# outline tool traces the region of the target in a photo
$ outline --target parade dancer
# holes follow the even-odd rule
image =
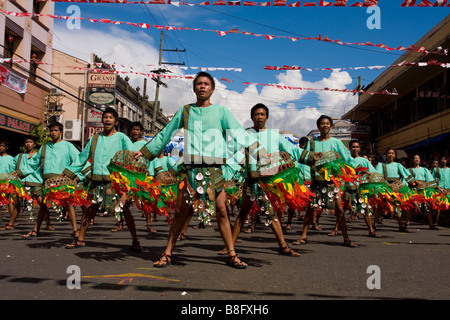
[[[369,237],[380,237],[375,231],[372,224],[371,217],[372,213],[372,209],[368,207],[367,203],[365,208],[362,208],[362,203],[359,202],[360,197],[358,189],[358,185],[347,183],[346,186],[346,190],[344,194],[347,198],[348,203],[353,215],[357,216],[362,209],[364,212],[363,216],[366,224],[369,230]],[[354,168],[358,167],[367,168],[366,172],[370,173],[374,173],[377,171],[367,158],[360,156],[360,144],[358,140],[351,140],[349,144],[350,152],[352,159],[351,163]],[[335,230],[336,232],[338,227],[336,224]]]
[[[416,180],[418,184],[415,190],[418,190],[423,184],[427,183],[428,187],[437,188],[438,186],[431,173],[427,168],[421,166],[421,157],[417,154],[413,156],[413,166],[409,170]],[[433,209],[429,206],[430,205],[426,203],[419,207],[420,211],[424,210],[427,216],[429,224],[429,230],[438,230],[439,211],[437,211],[436,223],[433,223]]]
[[[72,164],[64,169],[63,174],[74,180],[81,172],[89,160],[91,164],[91,171],[88,178],[91,180],[88,201],[91,203],[83,213],[81,220],[81,224],[79,233],[71,243],[64,246],[68,249],[86,246],[85,239],[88,228],[96,212],[96,207],[92,202],[95,196],[102,192],[99,190],[106,190],[106,193],[112,194],[110,173],[107,167],[111,160],[118,151],[123,150],[130,150],[134,152],[135,148],[129,137],[122,133],[117,131],[116,126],[118,123],[118,114],[114,108],[107,108],[102,115],[103,132],[94,135]],[[129,208],[130,202],[128,199],[128,195],[123,193],[118,202],[122,205],[124,217],[128,228],[132,237],[132,243],[131,250],[138,252],[143,250],[137,238],[134,219]]]
[[[188,203],[191,199],[199,214],[208,216],[210,212],[214,210],[220,233],[228,252],[227,265],[236,268],[245,268],[246,264],[237,257],[232,239],[230,225],[226,208],[226,196],[221,166],[226,162],[227,153],[226,148],[226,142],[227,134],[241,145],[245,147],[251,146],[251,155],[260,158],[265,154],[264,150],[260,150],[256,141],[249,136],[238,122],[225,107],[213,104],[210,99],[215,89],[215,83],[213,77],[205,72],[199,72],[193,82],[193,90],[196,96],[196,103],[190,104],[180,108],[166,127],[161,131],[145,146],[134,155],[138,157],[144,155],[147,159],[152,160],[160,153],[178,130],[184,128],[185,136],[185,148],[183,154],[184,163],[181,171],[182,179],[179,184],[178,191],[177,206],[171,226],[165,251],[154,265],[156,267],[164,267],[172,263],[172,251],[183,227],[192,214],[193,206]],[[209,184],[202,185],[208,178]],[[208,205],[207,210],[204,205]]]
[[[333,121],[329,116],[323,115],[317,119],[316,123],[320,133],[320,135],[309,141],[306,149],[310,151],[320,152],[324,153],[328,151],[337,151],[346,163],[351,163],[352,159],[348,150],[344,145],[341,140],[332,137],[330,133],[333,125]],[[326,194],[337,188],[339,190],[333,194],[334,209],[339,226],[343,236],[344,241],[342,245],[349,247],[357,247],[357,244],[351,241],[348,235],[340,189],[333,183],[325,180],[316,172],[312,170],[311,173],[312,182],[311,187],[311,191],[315,192],[318,198],[322,189],[326,189]],[[316,209],[311,205],[306,210],[302,233],[301,237],[294,242],[294,244],[307,244],[307,233]],[[336,235],[335,230],[329,235],[333,236]],[[328,199],[324,202],[329,203]]]
[[[288,246],[284,238],[281,221],[283,217],[283,212],[277,208],[273,208],[273,206],[269,206],[269,200],[262,204],[260,199],[266,199],[264,192],[259,186],[258,173],[258,168],[253,163],[253,165],[245,161],[244,165],[247,169],[245,175],[245,179],[243,183],[243,192],[241,209],[233,227],[233,241],[236,242],[247,217],[256,201],[260,208],[263,207],[264,212],[269,211],[268,223],[277,240],[279,248],[279,253],[288,256],[299,256],[300,254]],[[259,103],[252,107],[251,112],[251,118],[253,122],[253,127],[246,130],[265,148],[268,153],[273,153],[281,151],[289,153],[297,162],[305,164],[312,165],[319,155],[302,149],[295,146],[277,132],[266,128],[265,124],[269,116],[269,108],[263,104]]]
[[[395,162],[396,156],[396,150],[392,148],[388,148],[385,153],[386,157],[386,162],[379,162],[376,167],[377,172],[384,175],[385,181],[389,184],[399,180],[411,186],[417,183],[414,177],[401,163]],[[394,207],[390,206],[390,210],[391,214],[395,214],[398,222],[400,232],[408,232],[408,227],[411,216],[411,211],[407,211],[406,221],[404,225],[403,223],[401,215],[401,209],[398,207]],[[380,209],[375,210],[374,225],[375,230],[376,226],[379,217],[381,213]]]
[[[444,195],[447,205],[449,204],[450,200],[450,169],[447,165],[447,157],[445,156],[441,156],[439,162],[439,166],[434,167],[432,172],[432,176],[433,176],[438,185],[438,187]],[[438,212],[443,211],[443,210],[438,210],[440,211]],[[446,210],[444,208],[444,211],[448,211]]]
[[[14,157],[15,169],[16,173],[23,168],[26,168],[28,160],[32,158],[37,152],[36,148],[36,139],[33,135],[29,135],[25,137],[24,145],[25,151],[24,153],[20,153]],[[29,193],[33,199],[38,196],[36,194],[42,192],[42,178],[40,174],[36,171],[22,179],[21,182],[25,188],[29,188]],[[17,201],[12,206],[10,213],[10,221],[5,228],[0,228],[0,230],[6,229],[7,230],[12,230],[18,215],[21,210],[22,201]],[[47,224],[50,224],[49,215],[46,216]],[[38,200],[39,203],[42,200]]]
[[[17,174],[21,179],[36,172],[40,172],[44,184],[47,179],[60,175],[66,166],[73,162],[79,153],[78,149],[71,143],[62,139],[63,129],[63,125],[58,122],[52,122],[49,126],[50,136],[51,140],[42,146],[39,150],[26,164],[22,169],[17,170]],[[40,227],[45,217],[49,215],[49,209],[46,203],[44,203],[43,195],[39,191],[38,195],[40,208],[39,209],[36,223],[33,230],[22,236],[25,238],[39,236]],[[77,230],[75,212],[73,205],[69,205],[63,209],[68,211],[69,218],[71,222],[73,230],[73,235]],[[50,224],[46,229],[54,230]]]
[[[14,158],[8,154],[9,144],[9,139],[2,137],[0,137],[0,173],[5,174],[13,173],[15,167],[14,162]],[[8,211],[10,215],[10,220],[9,224],[4,227],[1,227],[0,230],[10,230],[14,229],[13,224],[16,218],[12,216],[17,216],[17,214],[14,214],[14,205],[10,199],[7,205]]]

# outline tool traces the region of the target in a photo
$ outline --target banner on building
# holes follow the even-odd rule
[[[10,70],[5,67],[0,65],[0,84],[18,93],[26,93],[27,89],[27,79],[24,78],[16,74]]]

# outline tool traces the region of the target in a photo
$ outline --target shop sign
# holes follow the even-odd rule
[[[32,123],[16,118],[0,113],[0,127],[6,128],[7,129],[11,129],[30,134],[35,127],[36,125]]]
[[[116,79],[116,74],[104,74],[94,73],[90,73],[88,74],[87,85],[88,87],[105,88],[113,88],[115,87]]]

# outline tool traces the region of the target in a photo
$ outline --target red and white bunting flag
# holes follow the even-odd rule
[[[305,6],[316,6],[316,2],[306,2],[305,0],[304,5]]]
[[[286,4],[287,0],[275,0],[274,2],[274,6],[286,6]]]
[[[363,4],[361,2],[357,2],[353,4],[348,7],[362,7]]]
[[[175,30],[176,30],[176,27],[170,26],[166,26],[165,29],[166,31]]]
[[[271,2],[262,2],[258,4],[260,5],[258,6],[271,6]]]
[[[405,0],[401,5],[401,7],[411,7],[415,6],[416,2],[416,0]]]
[[[364,2],[362,6],[365,7],[370,7],[377,6],[378,4],[378,0],[364,0]]]
[[[217,1],[214,1],[213,5],[226,5],[226,1],[222,1],[221,0]]]
[[[99,19],[100,22],[105,23],[111,23],[111,20],[109,19]]]
[[[99,20],[95,19],[94,19],[89,18],[85,19],[91,22],[95,23]]]
[[[158,25],[153,25],[156,29],[160,30],[164,30],[164,26]]]
[[[220,35],[218,36],[224,36],[228,34],[226,31],[218,31],[216,32]]]
[[[445,0],[436,0],[433,6],[436,7],[444,7],[447,3],[449,1]]]
[[[346,6],[346,5],[348,1],[349,0],[336,0],[334,4],[334,6]]]
[[[199,3],[196,5],[210,5],[210,1],[206,1],[204,2]]]
[[[266,40],[270,40],[274,39],[275,36],[271,35],[264,35],[264,38],[268,39]]]
[[[320,6],[331,6],[332,4],[331,2],[327,1],[320,0],[319,5]]]
[[[139,23],[139,25],[141,28],[150,29],[150,24],[146,23]]]
[[[113,24],[118,25],[122,24],[125,22],[119,21],[112,21]]]
[[[248,1],[244,1],[244,4],[242,5],[247,6],[256,6],[257,4],[257,2]]]
[[[137,23],[127,22],[126,23],[126,24],[131,25],[136,27],[139,25]]]
[[[429,7],[434,5],[428,0],[422,0],[421,3],[418,4],[417,7]]]
[[[289,3],[288,7],[301,7],[301,1],[296,1],[298,2],[290,3]]]
[[[239,30],[237,29],[232,29],[228,30],[228,33],[239,33]]]
[[[241,5],[241,1],[228,1],[228,5],[233,6],[239,6]]]

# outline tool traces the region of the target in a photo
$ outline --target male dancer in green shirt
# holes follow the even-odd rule
[[[251,118],[254,124],[252,128],[247,129],[251,136],[255,137],[259,143],[263,146],[268,153],[275,153],[281,151],[289,153],[297,162],[310,165],[313,165],[319,154],[305,150],[295,146],[277,132],[266,128],[265,124],[269,116],[269,109],[263,104],[259,103],[252,107],[251,112]],[[247,169],[245,175],[245,179],[243,185],[243,192],[241,209],[238,217],[236,218],[233,230],[233,241],[236,242],[244,224],[245,220],[258,196],[256,189],[259,188],[258,170],[256,166],[251,164],[245,164]],[[284,238],[281,222],[283,215],[281,211],[271,207],[270,210],[276,210],[272,219],[271,218],[270,226],[277,240],[280,254],[291,256],[299,256],[300,254],[292,250],[287,244]]]
[[[111,191],[111,183],[109,171],[107,167],[111,160],[118,151],[123,150],[136,150],[129,137],[115,129],[118,122],[118,114],[114,108],[108,108],[102,113],[103,132],[95,135],[91,138],[86,146],[71,165],[64,169],[63,174],[73,179],[84,169],[87,162],[91,161],[91,172],[89,178],[91,181],[91,187],[89,191],[89,199],[92,200],[96,192],[101,188],[105,188]],[[120,202],[123,206],[123,213],[128,228],[132,236],[132,243],[131,250],[139,252],[143,250],[138,241],[136,231],[134,219],[129,208],[130,204],[126,193],[120,197]],[[83,213],[79,235],[75,239],[71,244],[65,246],[69,249],[86,246],[85,241],[85,236],[91,220],[94,216],[96,212],[96,206],[90,205]]]
[[[186,204],[188,187],[195,183],[195,177],[202,171],[210,175],[212,183],[206,192],[211,200],[215,202],[215,212],[220,233],[228,253],[227,265],[236,268],[245,268],[246,264],[238,258],[234,249],[234,245],[231,234],[231,229],[226,208],[226,196],[221,166],[226,162],[227,152],[227,134],[241,145],[245,147],[250,146],[251,156],[260,158],[265,155],[265,150],[259,150],[259,145],[255,139],[249,136],[238,122],[225,107],[213,104],[210,100],[215,88],[214,79],[208,73],[199,72],[193,82],[193,89],[196,96],[196,103],[180,108],[168,125],[160,132],[149,143],[136,153],[136,157],[143,155],[149,160],[153,160],[164,148],[178,129],[185,128],[185,148],[183,154],[184,166],[182,174],[186,176],[179,184],[177,207],[170,230],[166,248],[159,260],[155,262],[154,267],[165,267],[171,263],[171,257],[174,246],[186,220],[190,218],[193,208]],[[204,192],[202,187],[199,192]]]
[[[58,122],[52,122],[49,126],[51,140],[41,147],[37,153],[28,161],[26,166],[16,171],[20,178],[33,174],[37,171],[40,172],[43,181],[61,174],[65,167],[74,161],[79,152],[73,144],[62,139],[63,125]],[[32,231],[24,235],[23,237],[31,237],[38,236],[43,219],[49,214],[47,205],[41,200],[36,224]],[[68,210],[74,233],[77,231],[74,207],[71,205],[64,210]]]
[[[20,153],[14,158],[15,168],[16,174],[20,169],[26,168],[28,160],[32,158],[37,152],[36,148],[36,138],[31,135],[27,135],[24,142],[25,151],[24,153]],[[40,173],[37,171],[21,179],[22,184],[27,188],[30,188],[30,192],[31,197],[37,197],[36,193],[40,193],[43,181]],[[21,205],[21,201],[17,201],[12,207],[10,213],[10,221],[7,226],[2,229],[10,230],[14,229],[14,224],[20,211]],[[49,216],[46,216],[48,226],[50,225]],[[40,202],[42,200],[37,200]]]

